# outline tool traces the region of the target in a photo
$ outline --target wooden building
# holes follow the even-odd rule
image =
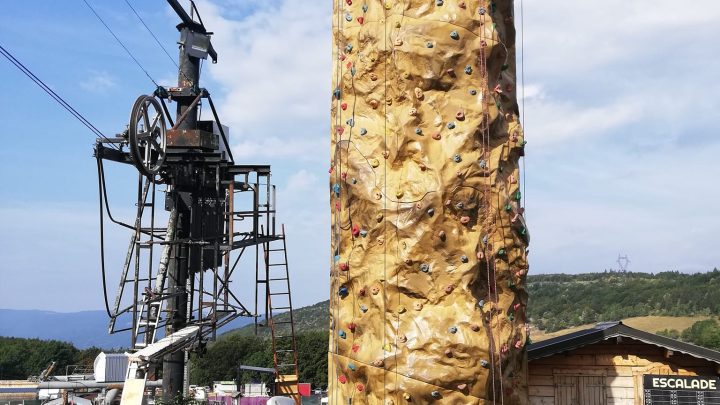
[[[599,324],[593,328],[572,333],[532,344],[528,347],[529,393],[531,405],[607,405],[700,404],[705,405],[720,404],[720,352],[715,351],[634,329],[619,322]]]

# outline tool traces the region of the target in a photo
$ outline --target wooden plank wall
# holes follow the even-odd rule
[[[603,376],[605,383],[605,397],[607,405],[642,405],[642,375],[647,374],[688,375],[699,375],[716,376],[716,364],[709,361],[678,353],[666,357],[666,349],[625,338],[620,342],[613,340],[595,344],[561,354],[534,360],[529,362],[529,393],[531,405],[563,405],[564,400],[556,397],[556,385],[558,381],[567,383],[565,376]],[[567,393],[561,390],[562,394],[567,398]]]

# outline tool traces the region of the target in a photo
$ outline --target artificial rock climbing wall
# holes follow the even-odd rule
[[[513,0],[479,1],[439,0],[334,0],[333,34],[334,38],[330,184],[332,217],[331,328],[329,363],[329,404],[419,404],[435,402],[445,404],[526,403],[525,319],[528,236],[523,216],[519,163],[525,143],[519,122],[516,94]]]

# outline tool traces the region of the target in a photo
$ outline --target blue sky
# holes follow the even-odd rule
[[[713,212],[719,198],[720,114],[720,55],[715,51],[720,33],[720,4],[712,0],[698,0],[683,8],[671,0],[609,0],[600,5],[595,1],[524,0],[525,80],[524,119],[527,137],[526,178],[527,217],[531,233],[531,273],[600,271],[615,267],[618,253],[629,254],[633,271],[704,271],[720,265],[720,250],[715,239],[720,217]],[[208,0],[197,2],[220,57],[217,65],[204,64],[202,85],[211,91],[225,124],[230,126],[235,158],[242,163],[272,163],[279,194],[280,220],[287,224],[295,304],[309,304],[328,298],[328,221],[327,186],[331,51],[331,1],[268,1],[250,6],[241,0]],[[2,121],[0,157],[0,308],[74,310],[102,308],[99,267],[96,172],[91,154],[94,136],[6,61],[0,60],[5,97],[0,98]],[[58,2],[29,0],[5,4],[0,20],[0,43],[106,134],[118,132],[126,126],[131,105],[138,95],[152,92],[153,84],[125,53],[80,0]],[[159,83],[169,85],[176,80],[175,68],[123,1],[88,0]],[[177,19],[164,1],[130,1],[174,56]],[[110,197],[115,211],[130,216],[133,206],[134,168],[113,166],[109,168]],[[108,233],[111,296],[128,237],[121,229]]]

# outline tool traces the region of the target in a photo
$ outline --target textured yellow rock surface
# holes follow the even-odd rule
[[[329,363],[329,404],[369,404],[440,403],[445,404],[526,403],[525,292],[527,233],[522,215],[519,162],[525,141],[518,121],[515,72],[515,35],[512,0],[482,1],[419,1],[334,0],[333,31],[334,36],[330,192],[332,217],[331,328]]]

